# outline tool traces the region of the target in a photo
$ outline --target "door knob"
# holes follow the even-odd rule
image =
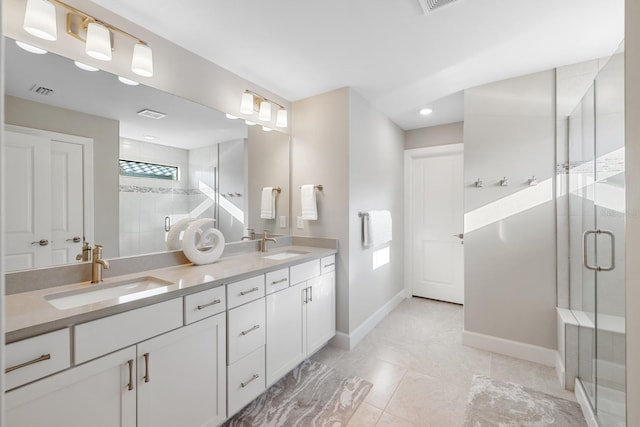
[[[463,233],[458,233],[460,234],[454,234],[453,237],[458,237],[459,239],[463,239],[464,235]]]
[[[49,241],[45,239],[41,239],[41,240],[33,242],[31,242],[31,245],[37,245],[35,244],[42,246],[47,246],[49,243]]]
[[[72,237],[74,238],[66,239],[67,242],[71,242],[78,243],[82,240],[81,239],[80,237]]]

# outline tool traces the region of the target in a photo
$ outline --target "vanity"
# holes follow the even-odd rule
[[[9,427],[42,425],[79,426],[217,426],[236,413],[301,362],[327,343],[335,334],[335,247],[298,246],[294,245],[276,249],[266,254],[253,252],[224,257],[212,265],[182,265],[108,278],[100,285],[79,283],[17,293],[6,297],[7,321],[5,418]]]

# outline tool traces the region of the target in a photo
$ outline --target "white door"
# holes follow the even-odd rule
[[[7,271],[70,263],[81,250],[84,233],[83,166],[83,145],[53,140],[48,137],[9,131],[5,131],[6,141],[4,172],[6,195],[6,224],[5,228],[6,244],[5,248]]]
[[[410,267],[410,278],[413,295],[433,299],[462,304],[464,296],[463,207],[463,158],[462,143],[450,146],[434,147],[410,151],[407,158],[408,176],[409,211]]]

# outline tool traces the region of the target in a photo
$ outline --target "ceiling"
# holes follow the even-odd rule
[[[457,0],[425,13],[419,0],[234,0],[190,0],[187,5],[183,2],[148,0],[91,0],[96,3],[292,102],[345,86],[351,87],[404,130],[463,120],[463,89],[494,81],[610,55],[622,40],[624,33],[624,0]],[[416,113],[421,107],[431,107],[435,112],[423,118]]]

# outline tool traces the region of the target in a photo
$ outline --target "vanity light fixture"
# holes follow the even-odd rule
[[[285,107],[254,92],[247,89],[243,94],[241,99],[240,112],[243,114],[252,115],[257,112],[259,121],[270,122],[272,119],[272,105],[278,107],[275,120],[275,125],[278,127],[288,127],[288,115]],[[252,125],[256,123],[249,121],[245,121],[248,125]]]
[[[92,72],[99,71],[99,68],[83,63],[79,61],[74,61],[75,66],[83,70]]]
[[[53,41],[57,40],[57,31],[55,6],[47,0],[27,0],[27,2],[23,27],[29,34],[48,41]]]
[[[36,54],[44,54],[48,53],[48,51],[24,42],[17,40],[16,39],[16,44],[21,48],[28,52]]]
[[[131,86],[135,86],[139,85],[139,82],[120,76],[118,76],[118,80],[122,83]]]
[[[245,120],[245,124],[249,126],[255,126],[256,124],[257,123],[247,120]]]
[[[48,41],[57,41],[56,5],[68,11],[66,17],[66,33],[85,43],[85,52],[93,58],[103,61],[108,61],[112,60],[113,42],[113,32],[134,40],[134,43],[131,65],[131,72],[143,77],[149,77],[154,76],[152,50],[145,42],[123,30],[98,19],[59,0],[27,0],[23,28],[32,35]]]

